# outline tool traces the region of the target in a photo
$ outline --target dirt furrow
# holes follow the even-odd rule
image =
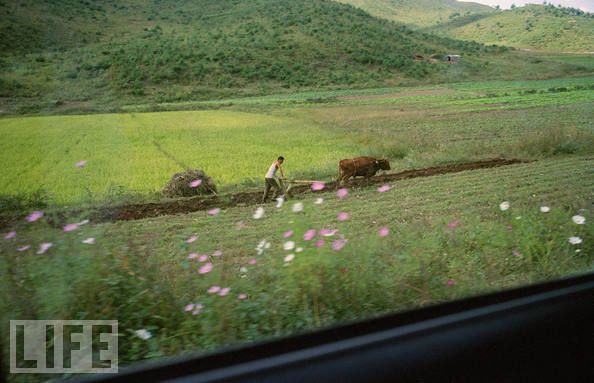
[[[251,191],[211,197],[198,197],[184,198],[175,200],[141,204],[134,204],[98,209],[91,214],[90,220],[95,223],[123,220],[133,220],[166,215],[181,214],[218,207],[225,208],[236,206],[246,206],[259,204],[262,196],[262,191]],[[506,159],[498,158],[495,159],[417,169],[408,170],[397,173],[379,175],[371,178],[368,182],[362,179],[351,180],[342,186],[348,187],[365,187],[370,185],[386,183],[418,177],[424,177],[464,171],[498,167],[526,162],[518,159]],[[304,185],[291,188],[291,195],[296,196],[307,193],[314,193],[308,185]],[[332,190],[336,188],[336,181],[326,183],[326,190]]]

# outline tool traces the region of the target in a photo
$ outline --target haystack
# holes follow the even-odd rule
[[[207,195],[216,193],[216,186],[214,180],[206,175],[201,169],[189,169],[183,172],[174,174],[172,178],[163,190],[163,195],[170,198],[179,197],[187,197],[199,195]],[[199,185],[192,187],[197,184]]]

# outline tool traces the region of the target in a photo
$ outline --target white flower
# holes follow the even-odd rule
[[[136,336],[143,340],[147,340],[151,338],[152,336],[151,332],[145,329],[141,329],[135,331]]]
[[[584,217],[580,215],[576,215],[572,217],[572,221],[576,224],[580,224],[580,225],[585,223],[585,217]]]
[[[247,267],[243,266],[241,267],[240,267],[239,271],[241,272],[239,273],[244,273],[244,274],[248,272],[248,271]]]
[[[257,247],[255,249],[258,255],[260,255],[263,253],[264,249],[266,249],[270,248],[270,243],[264,239],[262,240],[261,240]]]
[[[284,262],[289,263],[287,262],[291,262],[294,258],[295,256],[294,254],[290,254],[288,255],[284,258]]]
[[[546,213],[550,211],[550,208],[547,206],[541,206],[540,209],[541,212]]]
[[[324,199],[323,201],[323,198],[316,198],[314,202],[314,203],[318,205],[323,203]]]
[[[569,239],[569,243],[573,245],[576,245],[582,243],[582,239],[579,237],[570,237]]]
[[[200,314],[204,307],[202,304],[197,303],[197,305],[196,303],[193,312],[192,310],[192,315],[196,315]]]
[[[284,250],[291,250],[295,248],[295,242],[293,241],[286,241],[283,246]]]
[[[303,251],[303,248],[302,247],[298,247],[296,250],[297,254],[298,253]]]
[[[95,239],[94,237],[90,237],[82,241],[82,243],[89,244],[93,244],[95,243]]]
[[[281,196],[276,199],[277,201],[276,208],[278,208],[282,207],[282,206],[284,202],[284,198],[285,197]]]
[[[38,249],[37,254],[44,254],[47,250],[53,246],[53,243],[42,243],[40,246],[39,251]]]
[[[504,202],[500,203],[499,207],[501,211],[505,211],[509,209],[510,205],[508,201],[502,201]]]
[[[303,203],[299,202],[293,204],[292,211],[295,212],[299,212],[303,211]]]
[[[265,212],[263,207],[258,207],[254,213],[253,216],[254,219],[259,219],[263,217]]]

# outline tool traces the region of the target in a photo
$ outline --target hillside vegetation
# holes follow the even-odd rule
[[[298,89],[343,88],[404,85],[492,78],[546,78],[584,73],[585,67],[571,63],[533,61],[504,48],[457,40],[416,32],[404,26],[374,17],[355,7],[326,0],[311,1],[301,0],[210,0],[188,1],[158,0],[95,1],[87,0],[61,2],[24,0],[17,3],[0,1],[0,12],[3,16],[0,26],[0,114],[88,111],[119,111],[121,105],[143,103],[160,103],[267,94]],[[444,54],[461,54],[465,59],[453,67],[442,61]],[[423,56],[423,60],[413,60],[414,54]]]
[[[375,16],[404,23],[413,28],[451,38],[478,42],[489,45],[494,44],[526,49],[551,52],[594,53],[594,15],[582,11],[578,9],[555,6],[551,4],[543,5],[532,4],[507,10],[499,10],[479,4],[454,1],[422,0],[418,1],[408,0],[337,0],[343,3],[351,4],[364,10]]]
[[[464,40],[473,40],[488,44],[494,44],[545,51],[560,52],[585,52],[594,53],[594,15],[569,8],[560,8],[549,5],[529,5],[509,10],[490,14],[479,18],[475,15],[457,18],[449,22],[427,30],[441,35]]]
[[[336,0],[342,3],[349,4],[358,7],[375,16],[395,21],[406,24],[412,27],[428,27],[448,22],[458,17],[467,16],[485,15],[495,12],[494,8],[481,4],[469,2],[463,2],[452,0]]]

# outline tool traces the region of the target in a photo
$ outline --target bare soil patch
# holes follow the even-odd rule
[[[55,211],[47,215],[49,224],[60,227],[71,221],[70,217],[84,215],[88,217],[92,223],[110,222],[131,220],[187,213],[215,208],[227,208],[235,206],[242,206],[259,205],[262,197],[262,190],[241,192],[232,194],[209,196],[199,196],[159,201],[157,202],[98,207],[93,209],[82,210],[70,209],[62,211]],[[361,188],[413,178],[433,176],[464,171],[498,167],[529,162],[524,160],[498,158],[473,162],[452,164],[418,169],[413,169],[391,174],[383,174],[370,178],[368,182],[360,178],[346,182],[341,186],[351,188],[355,187]],[[313,192],[308,184],[291,188],[291,194],[293,198],[309,193],[323,193],[336,188],[336,181],[326,182],[326,188],[321,191]],[[8,228],[15,221],[24,219],[24,216],[0,217],[0,229]]]
[[[153,203],[125,205],[101,209],[93,214],[90,218],[92,222],[101,222],[123,220],[133,220],[164,215],[181,214],[202,210],[210,209],[215,207],[226,208],[239,205],[243,206],[258,205],[262,197],[262,191],[251,191],[210,197],[194,197]],[[397,173],[379,175],[371,178],[368,183],[362,179],[352,180],[342,186],[349,187],[361,187],[419,177],[424,177],[457,172],[503,166],[527,162],[516,159],[505,159],[500,158],[488,160],[408,170]],[[308,185],[293,187],[290,193],[294,196],[307,193],[314,193]],[[326,183],[326,190],[332,190],[336,188],[336,181]]]

